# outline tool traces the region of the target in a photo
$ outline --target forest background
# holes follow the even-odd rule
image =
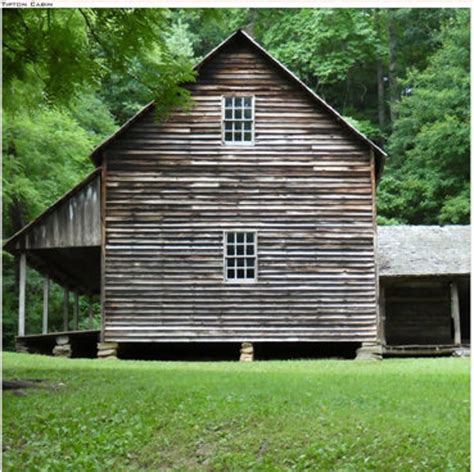
[[[245,28],[256,40],[367,136],[385,149],[390,157],[378,190],[378,224],[470,224],[470,11],[466,9],[99,9],[76,8],[72,9],[10,9],[3,12],[3,239],[8,238],[94,169],[89,157],[91,150],[153,98],[159,105],[157,119],[162,119],[176,106],[189,106],[189,96],[178,84],[194,80],[193,66],[208,52],[238,28]],[[3,349],[13,349],[16,332],[18,261],[3,251]],[[29,268],[27,296],[27,330],[38,333],[41,328],[42,282],[40,275]],[[50,317],[51,329],[59,329],[61,322],[62,293],[58,285],[51,288]],[[99,324],[99,307],[96,303],[94,323]],[[85,310],[86,301],[81,299],[81,308]]]

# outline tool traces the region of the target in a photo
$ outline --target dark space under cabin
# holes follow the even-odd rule
[[[273,352],[304,347],[315,355],[359,350],[360,357],[399,353],[450,353],[469,342],[469,264],[458,264],[451,272],[441,263],[419,273],[409,257],[403,269],[394,269],[407,252],[390,259],[391,252],[412,229],[382,229],[378,244],[375,203],[377,185],[381,177],[386,154],[351,125],[244,32],[239,30],[196,65],[197,82],[185,85],[191,93],[193,105],[190,111],[176,111],[164,122],[157,122],[152,102],[91,153],[96,171],[8,241],[4,247],[20,259],[18,346],[22,349],[54,351],[58,355],[75,356],[86,353],[86,344],[101,357],[131,357],[146,345],[157,355],[179,345],[182,353],[193,353],[202,345],[211,352],[216,345],[240,347],[244,360],[270,352],[268,346],[278,347]],[[25,289],[27,264],[45,275],[42,334],[27,333]],[[48,328],[48,288],[51,280],[65,287],[63,331],[51,333]],[[98,296],[101,300],[101,329],[78,331],[79,296]],[[449,228],[462,239],[450,254],[464,257],[469,252],[469,227]],[[422,245],[423,237],[438,237],[445,246],[442,229],[425,227],[425,234],[417,233],[412,241]],[[69,293],[75,293],[72,318],[69,314]]]

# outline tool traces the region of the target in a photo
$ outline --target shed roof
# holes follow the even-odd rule
[[[376,166],[377,180],[379,180],[383,170],[384,160],[387,156],[383,150],[346,120],[333,108],[280,62],[272,56],[245,31],[239,29],[206,55],[203,60],[194,67],[194,70],[199,73],[217,54],[235,43],[240,42],[255,50],[272,64],[285,76],[320,106],[324,109],[339,123],[358,139],[368,146],[374,153],[376,157]],[[153,100],[129,120],[113,134],[95,148],[92,152],[90,156],[93,162],[98,166],[102,164],[103,153],[108,147],[113,142],[118,138],[148,111],[152,110],[154,106]]]
[[[62,205],[70,200],[79,193],[90,183],[95,179],[100,177],[101,167],[97,168],[71,189],[59,198],[42,213],[37,217],[31,221],[18,231],[7,239],[3,244],[4,249],[11,252],[17,249],[16,245],[30,233],[40,226],[40,224],[60,209]]]
[[[379,275],[383,277],[436,275],[465,275],[470,274],[470,226],[453,225],[445,226],[402,225],[378,227],[378,259]]]

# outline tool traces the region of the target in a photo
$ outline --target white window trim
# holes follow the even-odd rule
[[[253,146],[255,143],[255,104],[256,98],[254,95],[242,94],[235,94],[231,95],[221,95],[221,140],[222,144],[229,147]],[[251,97],[252,120],[251,122],[252,124],[250,132],[251,132],[251,141],[233,141],[229,142],[225,141],[225,98],[232,98],[242,98],[247,97]]]
[[[256,283],[258,280],[258,232],[253,229],[246,228],[242,229],[223,230],[223,279],[225,283],[234,284],[249,284]],[[254,233],[254,249],[255,253],[254,278],[249,278],[241,279],[235,278],[229,279],[227,276],[227,234],[230,233]]]

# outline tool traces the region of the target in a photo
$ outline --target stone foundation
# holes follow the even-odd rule
[[[252,343],[245,342],[241,344],[240,357],[240,361],[243,362],[250,362],[254,360],[254,351]]]
[[[470,357],[470,346],[460,346],[454,350],[452,355],[455,357]]]
[[[107,360],[117,360],[118,358],[117,353],[118,355],[118,347],[119,347],[118,343],[110,342],[100,342],[96,345],[98,350],[97,355],[98,359]]]
[[[61,357],[70,358],[72,354],[71,344],[70,343],[69,336],[58,336],[54,339],[56,340],[56,345],[53,349],[53,355],[57,357]]]
[[[363,343],[361,347],[356,351],[356,356],[355,360],[382,360],[382,345],[375,343]]]
[[[21,353],[29,353],[28,347],[27,346],[24,342],[18,341],[16,341],[15,348],[16,352]]]

